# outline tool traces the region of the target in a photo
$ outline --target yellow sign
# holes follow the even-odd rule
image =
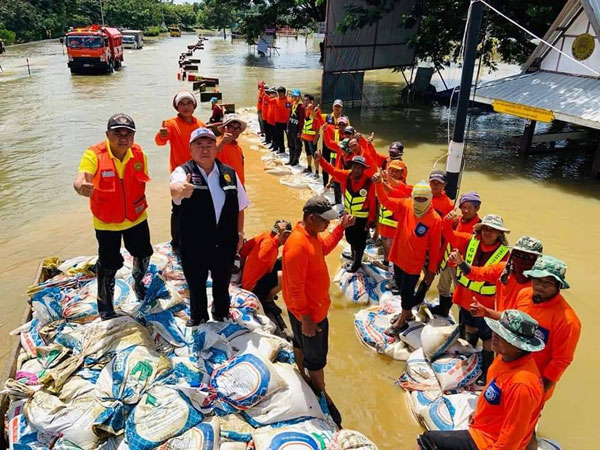
[[[584,33],[576,37],[572,45],[572,53],[575,59],[579,61],[583,61],[587,59],[591,56],[594,51],[595,45],[595,39],[591,34]]]
[[[492,104],[494,111],[519,117],[542,122],[550,122],[554,120],[554,114],[552,111],[544,109],[532,107],[525,105],[499,100],[494,100]]]

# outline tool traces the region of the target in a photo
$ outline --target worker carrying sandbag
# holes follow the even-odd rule
[[[92,146],[84,152],[73,187],[78,194],[90,198],[90,204],[98,247],[98,261],[96,265],[98,292],[97,300],[100,317],[104,320],[116,317],[113,304],[116,272],[123,266],[124,260],[120,252],[122,238],[126,248],[133,257],[133,275],[137,298],[141,300],[146,296],[143,281],[153,250],[151,243],[146,211],[147,205],[145,194],[146,183],[150,180],[146,156],[140,145],[134,143],[136,128],[133,119],[128,115],[120,113],[112,116],[108,121],[106,135],[107,139]]]

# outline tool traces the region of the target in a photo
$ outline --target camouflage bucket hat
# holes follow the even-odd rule
[[[352,152],[349,147],[349,140],[348,138],[344,138],[339,144],[341,149],[346,152],[349,153],[351,153]]]
[[[560,283],[561,289],[567,289],[571,287],[565,278],[567,267],[563,261],[551,256],[540,256],[537,260],[531,270],[523,272],[524,275],[530,278],[541,278],[550,276],[556,279]]]
[[[516,243],[511,249],[538,255],[542,256],[543,251],[543,245],[541,241],[533,237],[527,236],[523,236],[518,239]]]
[[[483,220],[479,223],[475,224],[473,228],[476,231],[480,229],[481,227],[486,226],[503,232],[507,234],[510,233],[510,229],[506,228],[503,221],[502,217],[498,215],[493,214],[489,214],[484,216]]]
[[[486,317],[485,321],[492,331],[510,344],[522,350],[530,352],[542,351],[545,345],[543,340],[538,335],[538,322],[526,313],[514,309],[503,311],[499,320],[494,320]]]

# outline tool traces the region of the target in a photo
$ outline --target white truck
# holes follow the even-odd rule
[[[139,30],[123,30],[121,32],[123,36],[122,39],[123,47],[128,48],[137,49],[141,49],[143,46],[143,32]]]

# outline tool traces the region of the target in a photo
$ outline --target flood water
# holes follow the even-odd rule
[[[181,38],[166,38],[147,43],[143,50],[126,50],[124,69],[109,76],[70,76],[60,42],[45,42],[9,48],[0,60],[0,148],[0,337],[8,343],[7,332],[17,326],[25,300],[23,293],[32,280],[40,259],[50,256],[69,257],[97,252],[87,200],[75,195],[71,184],[84,148],[102,139],[107,118],[115,112],[126,112],[135,119],[138,129],[136,139],[147,152],[152,180],[148,187],[149,221],[154,244],[169,239],[168,148],[155,146],[153,138],[162,120],[172,116],[171,96],[189,84],[176,80],[177,57],[196,37],[186,34]],[[571,289],[564,294],[583,322],[583,333],[574,362],[559,384],[541,419],[538,433],[560,442],[565,449],[595,449],[599,421],[596,407],[600,400],[597,384],[600,362],[595,342],[600,328],[598,294],[594,287],[599,278],[595,260],[600,254],[600,189],[597,183],[586,178],[584,169],[591,164],[591,156],[579,153],[542,155],[523,160],[505,145],[510,136],[521,133],[524,123],[519,119],[487,114],[474,118],[462,190],[478,190],[483,199],[482,212],[501,214],[512,231],[510,242],[527,233],[543,240],[546,252],[567,261]],[[329,389],[344,417],[344,426],[362,431],[384,449],[412,449],[420,429],[411,416],[401,391],[392,382],[402,374],[403,363],[383,359],[361,345],[354,334],[353,318],[358,308],[342,302],[335,286],[331,287],[334,298],[331,314],[331,352],[326,374]],[[363,107],[347,110],[353,125],[366,134],[375,131],[375,145],[382,152],[391,141],[403,140],[411,184],[425,178],[436,160],[445,154],[447,145],[447,108],[441,107],[399,106],[402,77],[389,71],[379,71],[367,74]],[[281,55],[269,59],[252,56],[245,43],[212,38],[198,54],[201,59],[201,75],[219,78],[224,102],[235,103],[238,109],[255,106],[257,81],[264,79],[271,85],[283,85],[317,95],[321,77],[317,41],[288,38],[277,41]],[[276,218],[299,220],[303,193],[280,185],[276,177],[263,174],[258,151],[247,151],[247,183],[252,205],[247,214],[247,236],[267,230]],[[205,103],[196,114],[206,121],[211,114]],[[331,275],[339,266],[338,255],[329,257]],[[0,356],[4,364],[9,345],[1,345]],[[30,62],[32,74],[27,76],[26,57]]]

